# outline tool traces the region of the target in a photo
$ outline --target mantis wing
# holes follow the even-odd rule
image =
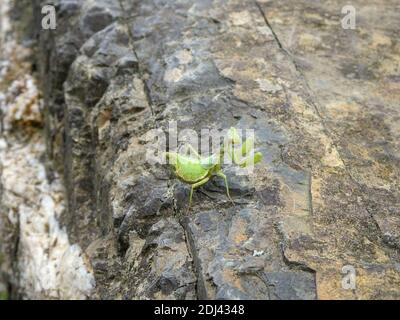
[[[211,169],[213,167],[218,164],[219,158],[219,156],[215,154],[212,155],[208,157],[202,158],[201,157],[200,162],[203,168],[207,169]]]

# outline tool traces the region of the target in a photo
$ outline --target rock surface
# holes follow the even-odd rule
[[[357,30],[344,30],[340,24],[343,1],[229,1],[188,0],[176,1],[149,0],[55,1],[57,12],[57,29],[53,31],[40,30],[40,1],[35,0],[32,7],[35,14],[34,28],[37,32],[37,63],[44,100],[44,115],[46,127],[48,172],[62,171],[66,192],[66,210],[59,216],[71,242],[79,245],[93,270],[96,286],[89,298],[126,299],[400,299],[400,281],[399,100],[399,25],[395,22],[400,10],[396,1],[384,0],[378,6],[371,1],[352,1],[357,10]],[[165,166],[149,162],[146,153],[153,144],[147,135],[155,130],[167,132],[172,120],[179,130],[225,129],[231,126],[254,129],[257,137],[256,146],[265,156],[248,176],[229,176],[236,205],[231,205],[224,194],[224,187],[217,177],[195,192],[192,211],[186,213],[188,188],[173,177]],[[342,285],[342,267],[350,265],[356,270],[356,288],[348,291]]]

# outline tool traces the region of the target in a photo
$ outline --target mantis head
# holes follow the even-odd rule
[[[239,144],[241,143],[240,136],[239,136],[237,131],[236,128],[232,127],[228,130],[226,138],[227,142],[228,145],[232,145]]]
[[[234,127],[231,127],[227,134],[227,152],[230,157],[235,164],[241,167],[247,167],[255,164],[262,160],[262,154],[259,152],[254,152],[254,140],[251,136],[242,143],[237,131]],[[235,145],[240,145],[236,147]]]

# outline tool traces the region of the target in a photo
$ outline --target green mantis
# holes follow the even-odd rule
[[[191,184],[191,189],[189,197],[189,205],[188,210],[190,209],[192,202],[193,190],[208,182],[214,174],[224,179],[227,195],[230,201],[234,203],[230,195],[227,177],[221,170],[221,166],[226,152],[234,164],[244,168],[256,163],[262,159],[262,154],[259,152],[254,152],[254,140],[250,137],[240,146],[241,141],[236,129],[232,127],[228,131],[223,144],[217,153],[206,157],[200,156],[194,148],[189,144],[186,145],[183,153],[167,152],[166,157],[170,165],[174,168],[177,178],[186,183]]]

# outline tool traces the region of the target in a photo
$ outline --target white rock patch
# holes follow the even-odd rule
[[[5,210],[0,211],[0,223],[7,218],[13,225],[19,236],[15,265],[18,270],[17,285],[24,299],[85,299],[92,295],[95,283],[91,268],[84,258],[82,251],[78,245],[71,245],[66,232],[59,224],[58,220],[64,209],[64,192],[60,178],[56,175],[51,184],[47,179],[44,165],[41,160],[45,152],[45,143],[42,130],[36,125],[41,123],[40,102],[35,80],[30,74],[30,66],[25,61],[25,57],[30,54],[27,49],[19,46],[11,40],[5,41],[0,58],[0,107],[3,114],[4,131],[0,141],[0,155],[2,195],[2,205]],[[6,14],[7,1],[3,0],[0,21],[2,21],[0,33],[3,41],[8,38],[3,35],[9,25]],[[0,235],[0,239],[6,239],[7,235]]]

